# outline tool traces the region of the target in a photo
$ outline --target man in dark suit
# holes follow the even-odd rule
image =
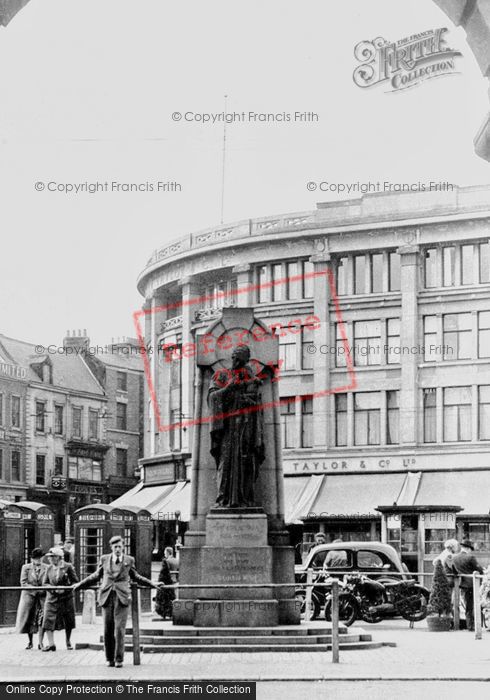
[[[103,555],[97,570],[74,586],[74,589],[84,588],[103,580],[98,593],[98,604],[102,607],[104,630],[104,644],[107,662],[107,666],[123,667],[125,633],[130,597],[130,586],[132,581],[141,585],[157,588],[161,587],[153,584],[150,580],[140,575],[135,569],[135,562],[133,557],[124,554],[123,539],[119,536],[111,537],[110,544],[112,553]]]
[[[465,605],[466,626],[469,631],[474,630],[474,608],[473,585],[472,575],[475,571],[482,574],[483,570],[479,564],[473,553],[474,547],[472,542],[468,540],[464,540],[461,544],[461,552],[455,555],[452,560],[452,567],[456,574],[460,575],[460,588],[464,599]]]

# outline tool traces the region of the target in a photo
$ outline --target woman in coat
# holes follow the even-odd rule
[[[54,630],[65,629],[66,645],[68,650],[72,650],[71,639],[71,633],[75,626],[74,594],[72,590],[47,590],[44,612],[43,626],[48,638],[48,646],[43,648],[43,651],[57,651],[54,642]],[[71,586],[79,581],[72,564],[65,562],[62,549],[56,547],[50,549],[47,554],[50,563],[43,577],[43,585],[54,586]]]
[[[171,588],[165,588],[158,591],[155,598],[155,610],[157,614],[161,616],[164,620],[168,618],[172,619],[172,602],[175,598],[175,591]],[[172,585],[174,582],[172,578],[171,573],[167,559],[163,557],[159,578],[159,582],[168,585]]]
[[[30,588],[42,585],[43,579],[48,566],[42,562],[43,552],[40,548],[36,548],[31,552],[30,561],[31,562],[22,566],[20,578],[20,585],[26,589],[22,591],[17,612],[16,627],[16,632],[28,635],[28,644],[26,649],[33,649],[33,635],[37,632],[39,636],[38,643],[38,649],[42,648],[43,629],[42,628],[43,612],[45,600],[45,592],[38,590],[29,590]]]

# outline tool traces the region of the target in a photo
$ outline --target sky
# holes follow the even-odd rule
[[[307,191],[308,181],[348,182],[388,180],[393,182],[446,181],[462,186],[489,183],[488,164],[474,154],[473,139],[489,108],[487,86],[461,28],[455,28],[432,0],[301,0],[249,0],[242,2],[211,0],[33,0],[0,33],[0,192],[1,214],[0,293],[0,333],[43,345],[60,344],[67,329],[87,329],[93,344],[109,342],[114,336],[135,335],[131,314],[143,304],[135,281],[154,249],[179,236],[220,223],[221,201],[223,124],[171,119],[174,112],[221,113],[227,95],[227,112],[317,112],[318,122],[233,123],[226,128],[224,222],[310,209],[338,195]],[[428,81],[407,91],[389,92],[382,84],[363,90],[353,83],[354,45],[380,36],[392,41],[438,27],[450,27],[446,42],[464,55],[456,61],[459,74]],[[64,184],[98,183],[154,183],[154,191],[64,192]],[[182,191],[156,192],[156,182],[179,182]]]

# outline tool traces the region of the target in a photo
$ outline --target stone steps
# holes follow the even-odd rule
[[[143,645],[141,649],[142,653],[169,653],[228,652],[240,653],[283,652],[321,651],[326,652],[331,651],[331,644],[316,643],[312,644],[296,644],[292,643],[278,644],[270,641],[260,644],[240,644],[242,643],[215,645],[210,638],[210,643],[187,646],[182,644],[176,645],[171,643],[165,646]],[[366,641],[341,641],[339,647],[341,651],[373,649],[380,648],[386,644],[382,642]],[[76,648],[81,648],[95,650],[103,650],[103,644],[76,644]],[[125,652],[132,652],[132,645],[125,645]]]
[[[313,627],[296,625],[297,626],[257,627],[217,627],[209,628],[172,626],[166,627],[144,628],[140,628],[140,637],[146,636],[157,637],[161,636],[168,637],[172,637],[176,636],[183,637],[230,636],[234,637],[239,636],[291,636],[331,635],[331,626],[317,626]],[[353,632],[344,625],[339,625],[339,634],[346,634]],[[133,632],[132,628],[126,628],[126,636],[131,637]]]

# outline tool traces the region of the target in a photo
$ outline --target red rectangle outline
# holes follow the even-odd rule
[[[344,323],[336,290],[334,276],[331,270],[327,270],[296,275],[264,283],[251,285],[231,291],[228,295],[236,296],[240,294],[252,292],[306,279],[315,278],[326,275],[335,312],[336,321],[339,326],[342,343],[346,360],[346,370],[350,380],[349,384],[342,386],[328,389],[310,394],[311,398],[352,391],[357,388],[357,381]],[[174,309],[199,304],[217,299],[217,295],[207,295],[147,309],[143,309],[133,312],[133,319],[144,365],[144,369],[157,426],[158,432],[170,432],[171,430],[188,427],[216,420],[216,416],[189,419],[168,425],[162,424],[154,385],[143,332],[141,328],[140,318],[170,309]],[[302,400],[302,396],[297,396],[261,404],[258,408],[270,408]],[[246,413],[248,409],[241,409],[239,413]],[[153,350],[158,353],[158,348]],[[227,416],[217,416],[222,418]]]

